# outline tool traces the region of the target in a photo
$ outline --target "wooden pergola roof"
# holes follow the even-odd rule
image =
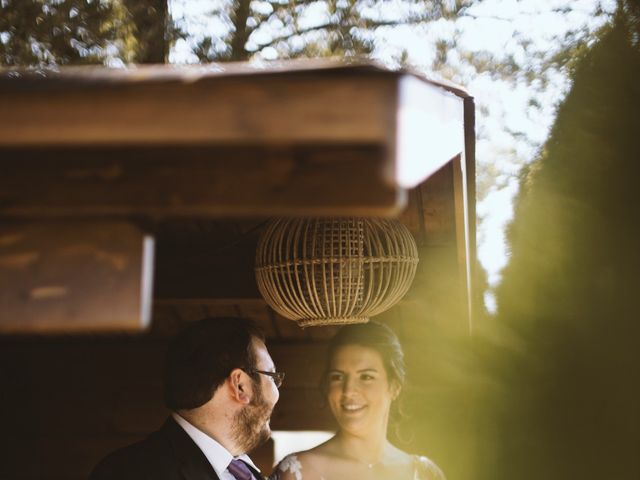
[[[456,245],[468,298],[471,294],[471,267],[475,253],[474,154],[473,99],[462,89],[405,72],[386,69],[375,64],[305,61],[261,65],[231,64],[190,67],[156,66],[119,70],[89,67],[62,68],[56,71],[8,70],[0,72],[0,216],[3,220],[0,259],[0,307],[4,311],[1,332],[109,330],[134,329],[148,324],[154,283],[156,307],[199,303],[204,313],[222,305],[240,305],[233,299],[258,299],[251,273],[255,235],[266,217],[278,215],[365,215],[400,216],[421,242],[438,241]],[[438,225],[445,225],[442,215],[453,210],[455,224],[438,238]],[[121,305],[121,311],[105,310],[104,305]],[[451,165],[451,174],[437,174]],[[152,237],[157,240],[155,260]]]
[[[463,429],[429,419],[442,413],[427,408],[425,391],[437,402],[440,369],[439,340],[455,332],[466,334],[471,326],[472,284],[475,259],[474,103],[463,90],[402,71],[389,70],[376,65],[327,62],[290,62],[262,65],[163,66],[113,70],[98,68],[63,68],[58,71],[0,70],[0,358],[5,418],[4,471],[7,478],[84,478],[105,452],[134,442],[158,427],[167,413],[162,404],[162,365],[168,337],[194,319],[232,315],[255,319],[265,331],[274,362],[288,374],[271,421],[273,430],[332,429],[330,412],[322,408],[317,383],[324,364],[324,346],[334,330],[330,327],[303,329],[273,312],[259,296],[253,272],[256,241],[268,217],[282,215],[396,216],[409,228],[417,242],[420,260],[414,284],[402,302],[377,319],[392,325],[404,345],[409,373],[418,371],[407,397],[416,414],[411,422],[433,426],[419,431],[412,447],[421,452],[432,438],[428,451],[445,469],[459,461]],[[270,445],[251,455],[267,473],[274,462]]]

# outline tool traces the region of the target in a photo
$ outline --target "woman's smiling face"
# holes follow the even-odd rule
[[[391,403],[398,393],[399,389],[395,382],[390,382],[380,354],[374,349],[358,345],[343,345],[336,350],[331,360],[327,381],[328,402],[333,414],[342,430],[353,435],[360,436],[375,434],[381,434],[386,436],[386,431]]]

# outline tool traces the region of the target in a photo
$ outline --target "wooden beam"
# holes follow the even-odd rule
[[[141,330],[147,326],[150,318],[152,264],[153,260],[153,240],[128,223],[85,221],[77,222],[5,223],[0,229],[0,331],[13,333]]]
[[[185,147],[166,145],[162,147],[10,148],[0,149],[2,172],[0,179],[0,215],[13,217],[36,216],[138,215],[159,217],[178,216],[214,217],[276,215],[366,215],[387,216],[396,214],[405,204],[405,193],[386,179],[387,153],[383,147],[369,144],[330,146],[316,144],[295,146],[207,145]]]
[[[19,155],[14,149],[50,148],[54,168],[66,169],[62,156],[56,157],[55,148],[107,149],[112,162],[105,164],[94,151],[86,152],[70,174],[76,177],[121,180],[132,172],[113,160],[125,162],[130,154],[138,164],[142,158],[128,148],[164,149],[173,146],[172,156],[185,160],[185,170],[190,172],[189,153],[180,149],[208,144],[207,157],[216,157],[210,149],[229,147],[237,149],[225,156],[230,160],[241,158],[237,168],[232,160],[200,170],[206,180],[215,177],[213,197],[191,197],[179,189],[165,189],[166,179],[150,178],[148,184],[166,193],[149,205],[143,192],[140,207],[135,202],[119,203],[124,198],[115,196],[115,203],[87,204],[85,209],[104,207],[103,212],[112,214],[147,213],[169,215],[191,214],[196,215],[294,214],[317,215],[396,215],[402,206],[402,190],[415,186],[463,150],[463,99],[469,96],[460,90],[403,72],[391,71],[372,64],[293,63],[268,69],[237,65],[207,68],[143,67],[134,71],[93,68],[34,72],[16,70],[0,75],[0,147],[3,160]],[[330,153],[338,157],[331,165],[322,162],[331,172],[314,183],[289,175],[300,169],[306,174],[326,152],[319,151],[313,158],[291,162],[290,155],[276,150],[283,146],[290,148],[306,147],[312,151],[317,147],[370,147],[378,151],[360,152],[370,157],[370,162],[354,162],[351,154]],[[238,203],[237,174],[248,179],[263,178],[266,190],[277,190],[266,197],[257,195]],[[22,214],[36,205],[15,203],[9,198],[11,208],[0,212]],[[60,204],[36,212],[40,214],[76,214]],[[253,150],[253,162],[244,161],[243,148],[249,144],[266,150]],[[216,202],[225,188],[232,194],[226,202]],[[288,195],[294,188],[305,200],[298,207],[299,195]],[[298,184],[298,189],[282,183],[285,179]],[[366,171],[372,172],[376,180],[370,184]],[[9,172],[16,167],[11,163],[2,166]],[[339,163],[349,164],[347,171],[335,166]],[[347,173],[363,172],[363,178]],[[159,168],[167,170],[160,157]]]
[[[329,143],[386,143],[395,118],[398,73],[374,69],[360,70],[289,72],[283,71],[261,74],[224,75],[214,69],[138,68],[137,72],[92,68],[42,72],[42,76],[24,72],[0,77],[0,146],[125,144],[144,145],[215,143]]]

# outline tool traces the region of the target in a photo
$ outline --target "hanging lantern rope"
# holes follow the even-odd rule
[[[386,310],[399,301],[407,291],[415,275],[418,259],[415,241],[406,227],[396,220],[365,218],[278,218],[268,224],[260,238],[257,249],[255,270],[258,287],[266,302],[277,312],[302,326],[329,325],[366,322],[369,318]]]

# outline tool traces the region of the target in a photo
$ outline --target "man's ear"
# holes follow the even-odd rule
[[[228,378],[229,387],[233,398],[243,404],[249,404],[252,396],[251,381],[248,375],[242,370],[236,367],[230,374]]]

